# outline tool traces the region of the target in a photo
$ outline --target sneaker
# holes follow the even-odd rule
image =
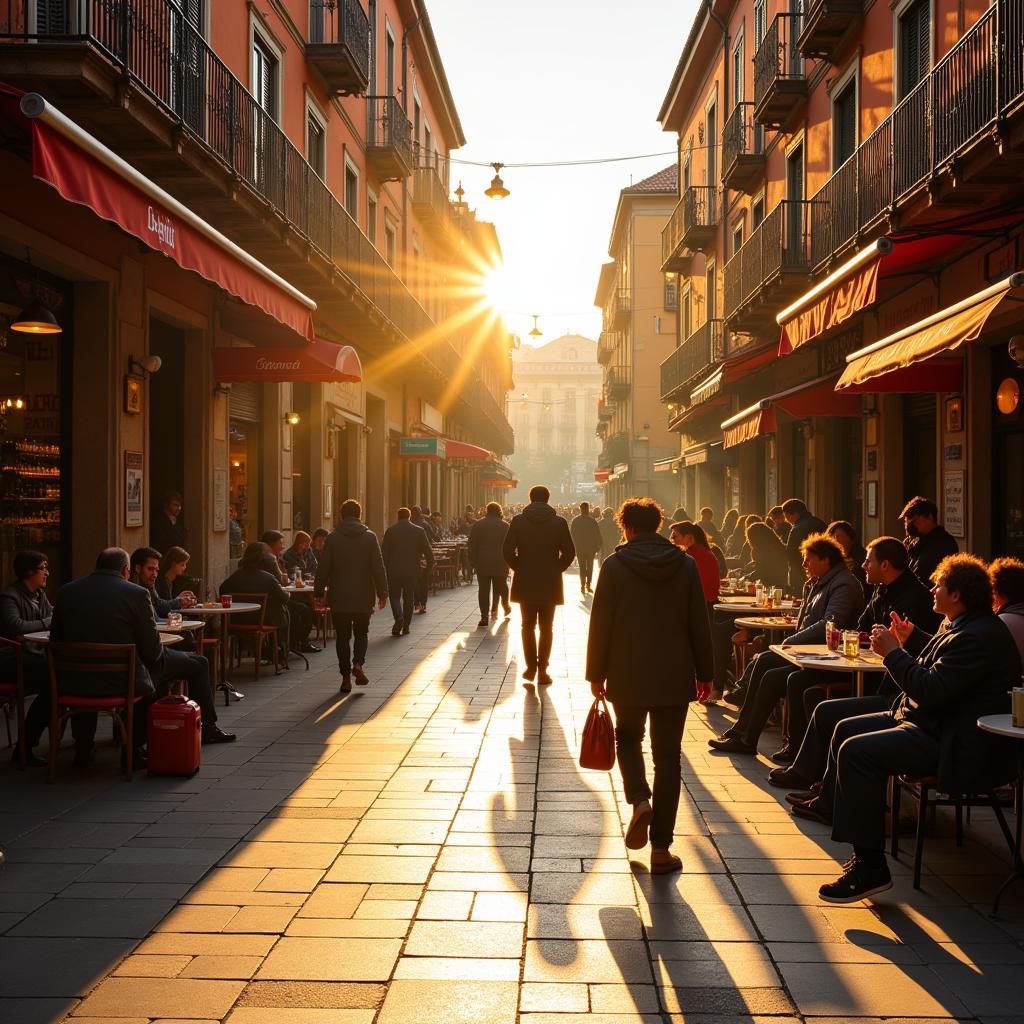
[[[361,665],[353,665],[352,673],[355,678],[356,685],[363,686],[368,685],[369,680]]]
[[[880,866],[872,867],[862,860],[856,858],[848,863],[842,876],[832,883],[826,883],[819,888],[819,896],[823,901],[833,904],[851,904],[883,892],[892,888],[892,879],[887,864],[883,862]]]

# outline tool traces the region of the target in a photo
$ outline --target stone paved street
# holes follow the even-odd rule
[[[767,762],[708,756],[706,740],[727,709],[692,710],[686,736],[684,789],[675,847],[685,863],[682,876],[651,878],[645,852],[631,862],[621,840],[627,815],[617,777],[577,768],[578,736],[591,699],[582,674],[588,614],[566,578],[570,602],[558,616],[552,687],[535,696],[518,680],[518,618],[478,631],[475,587],[441,593],[407,639],[391,639],[389,615],[375,615],[368,664],[372,686],[340,700],[331,654],[314,655],[312,669],[238,684],[248,698],[223,713],[222,724],[240,734],[236,745],[205,749],[202,771],[193,779],[118,778],[112,747],[85,777],[63,763],[56,786],[4,769],[0,836],[9,860],[0,878],[0,1014],[2,1024],[43,1024],[71,1015],[75,1024],[143,1024],[147,1021],[226,1021],[230,1024],[616,1024],[806,1018],[971,1018],[1021,1022],[1019,992],[1024,972],[1024,885],[1010,895],[1001,921],[989,920],[986,904],[1009,865],[985,811],[975,811],[964,850],[955,850],[945,817],[927,847],[924,892],[913,892],[905,862],[884,902],[835,909],[817,902],[816,889],[846,856],[817,825],[796,822],[764,780]]]

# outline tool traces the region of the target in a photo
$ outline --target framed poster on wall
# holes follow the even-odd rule
[[[947,470],[944,475],[943,484],[943,525],[952,536],[959,538],[965,538],[965,517],[964,470]]]
[[[223,532],[227,530],[228,510],[228,472],[226,468],[213,470],[213,517],[212,528],[214,532]]]
[[[125,451],[124,456],[125,469],[124,480],[124,511],[126,527],[141,527],[143,523],[143,504],[144,486],[143,453],[133,451]]]
[[[878,482],[875,480],[869,480],[866,484],[866,516],[870,518],[874,518],[878,516]]]

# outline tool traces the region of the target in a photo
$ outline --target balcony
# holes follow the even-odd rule
[[[720,192],[717,186],[690,186],[683,192],[680,202],[682,207],[681,238],[682,244],[691,250],[705,252],[714,247],[719,219]]]
[[[599,422],[609,422],[613,417],[614,413],[614,409],[609,403],[599,400],[597,414]]]
[[[597,358],[599,363],[603,365],[609,363],[617,345],[617,339],[615,335],[607,331],[603,331],[599,336],[598,343]]]
[[[753,115],[754,103],[742,102],[737,104],[727,121],[723,132],[722,149],[723,174],[722,181],[724,186],[751,195],[755,194],[763,184],[766,162],[764,128],[755,122]]]
[[[803,22],[803,14],[798,12],[776,14],[754,56],[754,117],[757,122],[767,127],[784,130],[796,119],[806,102],[808,94],[808,86],[804,61],[797,44]]]
[[[604,441],[607,436],[610,426],[609,420],[605,419],[606,420],[599,420],[596,425],[595,432],[596,436],[603,441]]]
[[[599,462],[603,466],[611,468],[618,464],[629,462],[629,439],[627,433],[619,432],[606,439]]]
[[[810,201],[782,200],[768,215],[724,267],[725,320],[729,328],[740,333],[752,333],[775,330],[774,314],[807,287],[810,267]]]
[[[448,196],[448,190],[436,170],[432,167],[421,166],[414,171],[411,203],[413,211],[425,228],[439,242],[448,246],[453,243],[451,207]]]
[[[307,62],[317,71],[327,88],[341,95],[361,95],[365,93],[369,79],[369,55],[370,43],[369,20],[358,0],[309,0],[309,38],[305,49]]]
[[[412,127],[397,98],[393,96],[367,97],[369,134],[366,149],[366,159],[381,181],[396,181],[409,177],[413,172]]]
[[[701,374],[724,359],[724,322],[716,319],[707,321],[662,362],[660,369],[661,375],[661,402],[676,401]]]
[[[863,21],[864,13],[864,0],[813,0],[804,18],[804,24],[797,43],[800,53],[805,57],[832,61],[842,44],[851,37]]]
[[[621,288],[616,291],[613,301],[609,322],[609,328],[613,331],[625,331],[629,329],[631,322],[631,310],[630,293],[628,289]]]
[[[631,393],[631,368],[624,366],[607,367],[605,379],[605,387],[610,399],[615,400],[626,397]]]

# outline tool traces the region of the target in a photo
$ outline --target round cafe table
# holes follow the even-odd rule
[[[220,604],[206,607],[200,604],[188,609],[189,614],[203,619],[208,618],[220,623],[220,687],[230,694],[227,673],[228,620],[230,615],[251,612],[257,612],[261,609],[259,603],[245,602],[234,602],[228,608]]]
[[[22,639],[43,645],[50,643],[50,630],[45,630],[26,634]],[[184,637],[176,633],[163,632],[159,632],[160,642],[165,646],[171,646],[182,642]]]
[[[1024,818],[1024,727],[1014,726],[1011,714],[994,714],[980,717],[977,721],[978,727],[984,731],[1015,740],[1017,767],[1017,775],[1015,785],[1015,843],[1013,869],[995,895],[991,916],[996,917],[1002,895],[1013,882],[1024,879],[1024,855],[1022,855],[1022,818]]]
[[[735,620],[735,626],[772,633],[793,633],[797,627],[797,616],[792,616],[788,620],[784,617],[753,616],[755,617],[740,617]]]
[[[885,667],[881,658],[872,652],[860,649],[856,658],[848,658],[840,652],[830,651],[827,645],[796,645],[788,646],[773,643],[769,649],[792,664],[800,668],[809,668],[826,672],[853,673],[855,678],[855,696],[864,696],[865,676],[870,673],[886,672]]]

